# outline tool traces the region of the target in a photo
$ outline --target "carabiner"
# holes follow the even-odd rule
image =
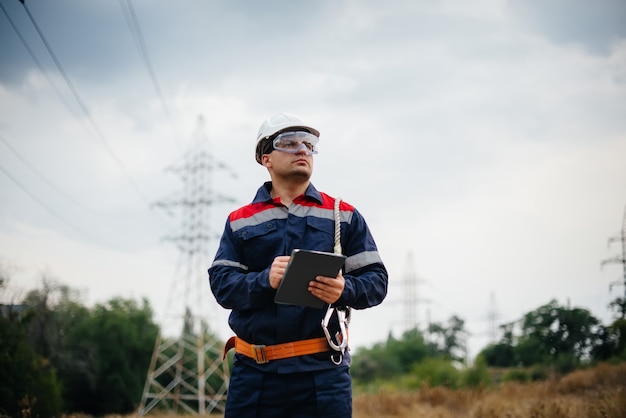
[[[343,355],[348,344],[348,337],[346,327],[346,317],[345,310],[341,308],[334,308],[329,306],[321,325],[327,340],[330,346],[333,350],[338,351]],[[334,338],[329,334],[328,328],[332,315],[335,310],[337,311],[337,315],[340,331],[335,334]]]

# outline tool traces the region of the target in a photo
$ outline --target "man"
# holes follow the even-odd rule
[[[317,153],[319,132],[292,114],[281,113],[268,118],[258,130],[255,161],[267,168],[271,179],[259,188],[253,202],[229,214],[214,262],[209,269],[211,289],[219,305],[232,310],[228,323],[237,336],[227,344],[226,351],[234,346],[236,350],[227,401],[225,417],[350,417],[352,412],[352,394],[349,370],[350,354],[334,350],[326,339],[322,324],[326,310],[274,303],[274,299],[293,250],[298,249],[333,252],[335,229],[334,198],[316,190],[310,181],[313,170],[313,154]],[[337,277],[318,277],[309,284],[309,292],[333,307],[369,308],[382,302],[387,292],[388,276],[365,220],[353,206],[341,201],[339,207],[341,248],[346,258],[343,270]],[[334,337],[340,329],[338,318],[333,317],[328,330],[336,347],[343,337]]]

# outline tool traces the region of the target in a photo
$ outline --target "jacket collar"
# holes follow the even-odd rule
[[[258,189],[255,197],[252,203],[258,203],[271,201],[273,200],[270,193],[272,186],[272,181],[267,181]],[[323,203],[321,194],[310,182],[304,194],[307,199],[311,199],[316,201],[317,203],[321,204]]]

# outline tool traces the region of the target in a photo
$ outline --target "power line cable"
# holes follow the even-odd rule
[[[148,52],[147,46],[143,37],[140,25],[133,7],[131,1],[127,0],[126,2],[128,9],[123,8],[124,1],[120,0],[120,4],[122,7],[126,21],[135,41],[136,45],[140,52],[143,61],[150,75],[153,85],[166,113],[170,116],[159,84],[156,77]]]
[[[56,85],[52,80],[45,68],[38,59],[34,52],[27,42],[25,38],[19,30],[2,4],[0,2],[0,7],[10,23],[18,37],[37,66],[52,87],[55,92],[67,108],[73,113],[73,111],[70,105],[60,91]]]
[[[89,130],[83,119],[78,117],[75,111],[58,88],[56,84],[52,79],[47,71],[38,58],[15,23],[2,4],[0,2],[0,7],[18,37],[39,69],[62,102],[71,114],[73,114],[86,129]],[[7,141],[3,139],[3,141],[7,147],[43,181],[61,195],[82,207],[93,212],[94,211],[81,204],[57,187],[52,184],[42,173],[35,169],[33,165],[28,162],[26,158],[19,154],[15,149],[10,146]],[[102,140],[103,135],[99,131],[96,125],[95,130]],[[87,115],[93,126],[95,126],[95,122],[89,118],[89,115]],[[85,112],[84,107],[82,112]],[[140,193],[142,197],[144,196]]]
[[[17,180],[11,173],[7,171],[4,167],[0,166],[0,170],[20,189],[34,200],[43,208],[49,213],[62,222],[67,226],[76,232],[92,240],[97,243],[105,246],[110,247],[116,248],[116,246],[105,242],[86,232],[80,229],[71,223],[65,218],[42,200],[40,199]]]
[[[19,29],[0,2],[0,7],[14,30],[16,34],[31,57],[37,66],[59,98],[71,114],[73,114],[86,129],[87,127],[84,120],[79,118],[75,111],[52,79],[45,67],[43,66]]]
[[[56,66],[66,83],[84,114],[89,121],[91,126],[105,148],[124,174],[127,180],[135,191],[146,203],[150,204],[149,200],[142,191],[133,179],[125,166],[113,149],[90,114],[89,110],[77,91],[46,38],[33,17],[25,3],[25,0],[18,0],[23,4],[24,8],[39,36],[53,60]]]
[[[133,6],[131,0],[126,0],[126,7],[124,4],[124,0],[120,0],[120,6],[124,15],[125,20],[145,66],[149,74],[156,93],[160,101],[165,114],[169,121],[173,131],[175,139],[178,138],[173,119],[165,100],[148,52],[148,48],[142,33],[141,27]],[[179,141],[175,140],[176,144],[180,147]]]
[[[60,195],[69,201],[85,210],[97,215],[102,216],[102,213],[98,213],[92,209],[84,205],[80,202],[64,191],[49,180],[26,159],[0,134],[0,141],[4,143],[10,151],[27,166],[31,169],[36,176]],[[29,192],[22,184],[17,181],[16,177],[8,173],[6,169],[1,169],[9,178],[25,192],[35,199],[47,210],[57,217],[59,217],[58,212],[53,209],[48,205],[40,201],[36,198],[34,193]],[[104,242],[70,225],[75,230],[100,243],[104,243]],[[109,246],[114,247],[112,244],[105,244]]]
[[[80,207],[93,213],[94,211],[84,205],[62,190],[54,184],[49,180],[32,164],[17,151],[1,134],[0,137],[0,141],[4,143],[7,148],[24,164],[42,181],[61,196],[63,197],[72,203]]]

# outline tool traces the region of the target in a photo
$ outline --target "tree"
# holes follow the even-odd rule
[[[80,301],[80,294],[67,286],[59,283],[52,277],[43,275],[40,288],[29,291],[23,301],[32,315],[32,320],[29,324],[27,332],[29,340],[37,353],[50,361],[54,366],[59,366],[70,360],[66,355],[64,345],[66,335],[74,326],[85,319],[88,315],[88,310]]]
[[[385,355],[389,357],[397,360],[399,373],[405,373],[411,370],[412,366],[426,358],[429,354],[428,348],[423,334],[416,328],[404,332],[400,340],[396,340],[392,338],[388,338]]]
[[[447,327],[437,323],[432,323],[429,327],[429,333],[432,340],[429,344],[433,356],[443,356],[451,360],[464,364],[467,352],[466,348],[467,332],[465,329],[465,321],[454,315],[448,319]]]
[[[513,346],[505,343],[496,343],[488,346],[482,350],[478,357],[482,357],[487,365],[494,367],[509,367],[515,365],[516,360],[515,357],[515,351]]]
[[[153,321],[153,311],[145,298],[140,307],[135,301],[115,298],[104,304],[97,305],[88,316],[68,333],[66,347],[78,361],[81,366],[78,370],[64,370],[63,377],[67,385],[67,396],[71,402],[71,410],[84,412],[96,415],[128,413],[135,410],[140,401],[144,382],[147,372],[158,327]]]
[[[21,306],[11,305],[0,305],[0,415],[21,416],[24,409],[28,411],[31,416],[46,416],[51,417],[60,415],[61,409],[61,398],[60,387],[55,374],[48,361],[37,354],[28,342],[26,331],[28,322],[32,320],[32,315],[24,311]],[[0,293],[6,289],[6,285],[8,280],[4,273],[4,269],[0,265]]]
[[[486,348],[482,352],[488,365],[501,367],[538,365],[548,363],[557,366],[559,370],[566,372],[584,363],[599,359],[610,358],[615,339],[615,334],[613,330],[605,327],[587,309],[564,307],[559,305],[556,300],[552,300],[548,303],[526,314],[518,321],[502,326],[504,335],[499,343]],[[514,336],[514,327],[519,327],[519,335]]]
[[[617,297],[615,300],[611,301],[609,305],[609,309],[610,309],[616,313],[618,317],[618,319],[625,320],[626,318],[626,297]]]
[[[158,329],[153,320],[153,311],[145,299],[140,306],[136,301],[115,298],[88,310],[79,300],[77,292],[44,276],[41,288],[30,291],[24,301],[33,319],[26,329],[29,342],[37,354],[44,358],[49,365],[55,369],[63,388],[64,411],[69,412],[82,412],[97,415],[129,413],[134,410],[140,401],[144,383]]]
[[[440,324],[432,324],[429,328],[432,341],[426,342],[423,334],[417,328],[404,332],[400,339],[395,339],[390,335],[385,343],[375,344],[371,349],[362,349],[353,356],[351,372],[355,380],[364,383],[370,383],[377,379],[387,379],[427,368],[432,371],[437,365],[446,364],[452,367],[451,362],[465,363],[465,340],[467,333],[464,328],[464,321],[455,315],[448,320],[446,327]],[[422,369],[416,365],[435,357],[438,361],[430,362]],[[444,370],[438,370],[447,376]]]
[[[552,300],[547,304],[525,315],[522,320],[522,334],[519,344],[529,345],[532,350],[537,350],[543,357],[550,357],[554,360],[560,357],[572,356],[577,361],[589,360],[593,347],[599,343],[598,332],[601,327],[599,320],[592,315],[588,310],[580,308],[568,308],[559,306],[556,300]]]
[[[499,343],[490,344],[479,353],[478,357],[483,358],[486,364],[493,367],[508,367],[516,365],[517,359],[514,345],[515,345],[514,327],[516,322],[500,325],[503,335]]]
[[[401,374],[402,367],[397,357],[393,357],[386,355],[386,343],[378,343],[369,348],[365,348],[361,349],[352,356],[352,360],[351,373],[355,380],[364,383],[370,383],[378,379],[386,379]]]
[[[609,303],[609,309],[615,312],[616,318],[612,324],[607,329],[606,335],[603,335],[602,344],[601,346],[597,347],[594,354],[601,359],[608,359],[612,357],[616,357],[626,360],[626,298],[618,297]]]

